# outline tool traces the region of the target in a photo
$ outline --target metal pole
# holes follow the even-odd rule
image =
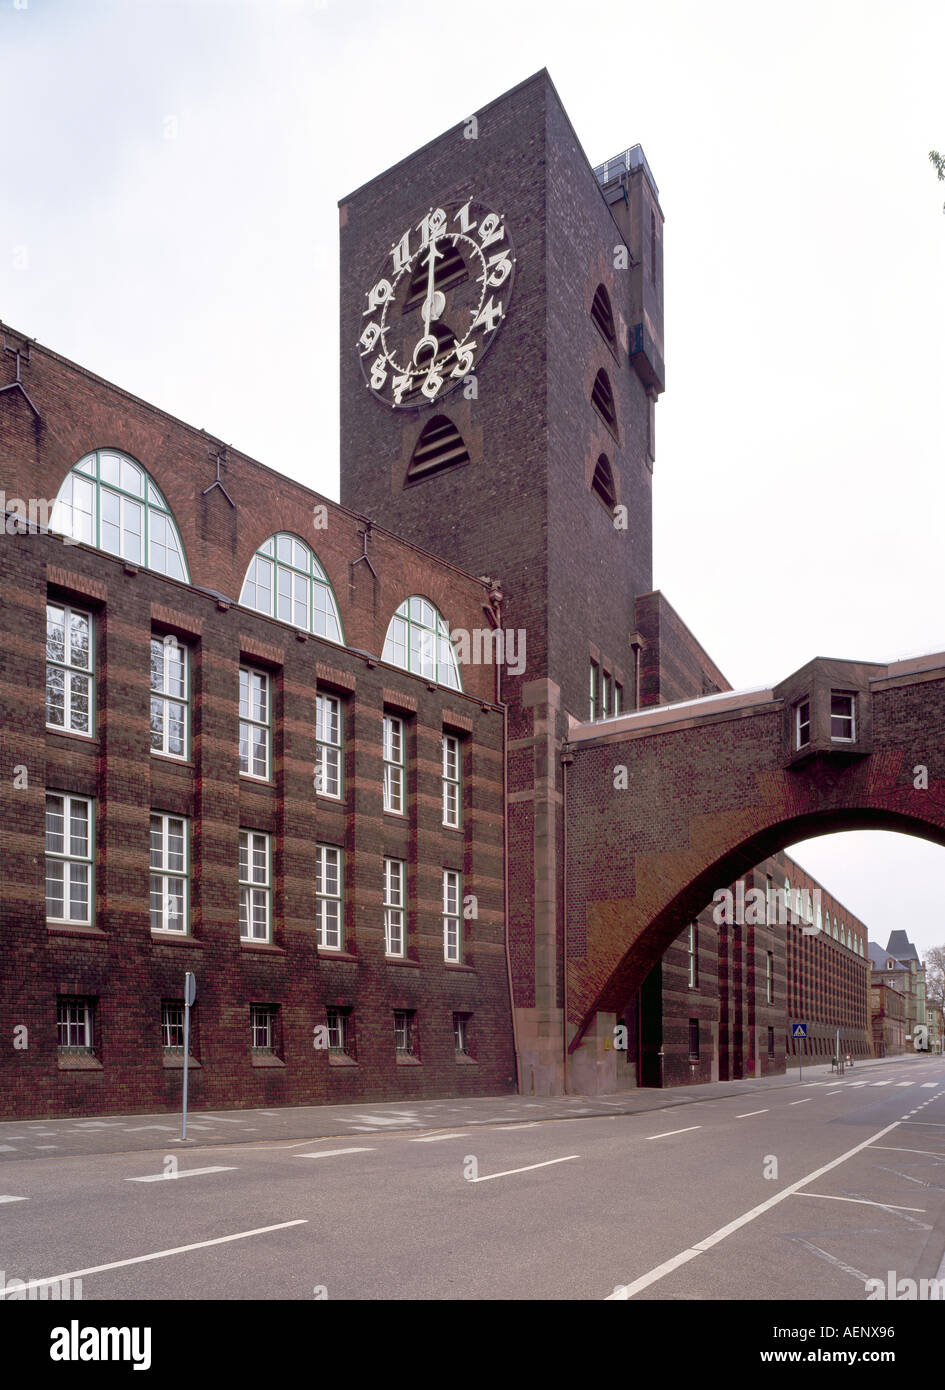
[[[189,1046],[189,1018],[190,1006],[185,994],[184,1017],[184,1046],[183,1079],[182,1120],[182,1126],[181,1137],[182,1141],[186,1141],[186,1127],[188,1092],[188,1068]]]
[[[842,1076],[844,1070],[840,1050],[840,1032],[839,1027],[836,1030],[835,1052],[837,1063],[838,1073]]]

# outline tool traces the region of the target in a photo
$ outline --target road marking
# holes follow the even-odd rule
[[[804,1099],[789,1103],[791,1106],[803,1103],[807,1103],[814,1098],[804,1098]]]
[[[629,1284],[621,1286],[608,1296],[606,1301],[625,1301],[664,1277],[675,1269],[709,1249],[810,1183],[855,1155],[898,1127],[900,1122],[893,1122],[850,1150],[786,1188],[719,1229],[703,1240],[686,1249],[666,1263],[657,1267]]]
[[[941,1124],[932,1122],[919,1122],[908,1120],[904,1120],[905,1123],[915,1125],[919,1125],[923,1127],[932,1127],[945,1128],[945,1124]]]
[[[525,1122],[527,1123],[511,1124],[506,1124],[502,1126],[502,1131],[518,1130],[538,1127],[537,1122]]]
[[[37,1145],[36,1148],[39,1151],[56,1150],[59,1146],[51,1145]]]
[[[827,1262],[861,1280],[866,1285],[870,1278],[854,1267],[847,1264],[833,1255],[823,1250],[799,1236],[790,1236],[789,1238]]]
[[[29,1198],[11,1195],[0,1195],[0,1203],[5,1203],[29,1200]]]
[[[890,1146],[874,1145],[875,1148],[885,1150],[927,1155],[945,1159],[945,1152],[918,1150],[896,1146]]]
[[[892,1084],[891,1080],[885,1080],[883,1081],[879,1081],[868,1084],[875,1087],[884,1086]]]
[[[838,1088],[838,1089],[831,1091],[827,1091],[827,1096],[839,1093],[844,1088]]]
[[[0,1145],[0,1152],[15,1152],[16,1150],[15,1146],[7,1145]]]
[[[849,1083],[849,1087],[852,1088],[861,1087],[870,1084],[865,1082],[857,1082],[855,1083]]]
[[[674,1131],[665,1132],[645,1137],[649,1140],[663,1138],[701,1128],[701,1125],[682,1128]]]
[[[110,1122],[98,1121],[87,1121],[85,1122],[80,1122],[74,1127],[77,1129],[100,1129],[108,1127],[120,1127],[123,1123],[119,1121]]]
[[[935,1088],[938,1083],[932,1082],[928,1082],[924,1083],[920,1083],[922,1088]]]
[[[272,1232],[303,1224],[308,1224],[308,1219],[296,1219],[290,1221],[220,1237],[113,1262],[21,1283],[17,1281],[11,1292],[21,1292],[70,1279],[75,1279],[118,1268],[168,1257]],[[0,1288],[0,1297],[6,1292],[6,1286]]]
[[[226,1167],[216,1166],[210,1167],[182,1170],[125,1179],[126,1181],[141,1182],[153,1182],[167,1180],[174,1180],[194,1176],[227,1171],[237,1171],[233,1166]]]
[[[899,1087],[906,1086],[906,1087],[914,1085],[915,1083],[911,1081],[903,1081],[895,1084]]]
[[[439,1134],[435,1135],[418,1137],[410,1139],[410,1142],[419,1143],[439,1142],[439,1141],[455,1139],[461,1137],[467,1137],[465,1132],[459,1132],[457,1133]]]
[[[873,1205],[886,1209],[925,1213],[925,1209],[921,1209],[873,1201],[865,1199],[855,1199],[827,1194],[817,1194],[804,1192],[794,1194],[806,1197],[810,1197],[827,1200],[835,1200],[860,1204]]]
[[[125,1132],[138,1132],[148,1130],[156,1130],[173,1133],[177,1133],[177,1127],[168,1126],[159,1124],[150,1124],[133,1127],[127,1127]]]
[[[371,1152],[376,1151],[372,1148],[366,1147],[353,1147],[347,1148],[292,1155],[303,1158],[319,1158],[365,1152]]]
[[[736,1118],[745,1118],[764,1113],[768,1113],[768,1109],[763,1109],[752,1112],[746,1112],[742,1114],[736,1115]]]
[[[478,1183],[496,1178],[512,1175],[579,1158],[581,1155],[571,1155],[565,1157],[553,1159],[519,1168],[474,1178],[467,1179],[472,1183]]]

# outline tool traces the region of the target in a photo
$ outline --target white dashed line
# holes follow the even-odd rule
[[[796,1105],[804,1103],[808,1103],[812,1098],[804,1098],[804,1099],[789,1103],[791,1106]]]
[[[655,1135],[645,1136],[649,1140],[658,1139],[671,1136],[701,1128],[701,1125],[682,1128],[674,1131],[663,1132]]]
[[[347,1148],[292,1155],[301,1158],[320,1158],[367,1152],[374,1152],[375,1149],[368,1147],[350,1147]]]
[[[0,1195],[0,1203],[8,1203],[29,1200],[29,1198],[11,1195]]]
[[[233,1166],[227,1167],[216,1166],[202,1168],[182,1170],[137,1177],[127,1178],[126,1181],[147,1183],[170,1180],[175,1180],[200,1175],[229,1171],[237,1171]]]
[[[440,1134],[413,1138],[408,1142],[419,1143],[425,1143],[436,1142],[455,1139],[462,1137],[467,1137],[466,1132],[460,1132],[456,1133]]]
[[[511,1170],[507,1170],[498,1173],[467,1179],[471,1183],[479,1183],[497,1178],[516,1174],[580,1158],[579,1154],[564,1157],[546,1161]]]
[[[768,1113],[768,1109],[763,1109],[752,1112],[746,1112],[742,1114],[736,1115],[736,1118],[745,1118],[764,1113]]]

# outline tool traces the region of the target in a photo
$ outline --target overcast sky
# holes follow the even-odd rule
[[[945,9],[940,0],[823,0],[786,4],[683,0],[477,5],[415,0],[0,0],[0,66],[5,113],[0,235],[0,317],[29,336],[330,497],[338,497],[337,200],[544,65],[548,68],[592,163],[642,142],[665,210],[666,391],[657,408],[654,578],[736,687],[779,681],[815,655],[876,660],[945,648],[942,383],[945,378],[945,185],[937,182],[927,151],[945,147]],[[794,854],[885,942],[889,930],[905,927],[922,950],[945,939],[936,886],[944,851],[908,837],[864,832],[808,842]]]

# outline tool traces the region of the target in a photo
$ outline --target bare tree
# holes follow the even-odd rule
[[[928,1009],[938,1014],[940,1019],[940,1035],[945,1038],[945,946],[938,946],[927,949],[923,962],[926,974],[926,1001]]]
[[[945,156],[934,150],[930,150],[929,155],[930,161],[936,169],[939,181],[945,181]],[[945,204],[942,209],[945,210]]]

